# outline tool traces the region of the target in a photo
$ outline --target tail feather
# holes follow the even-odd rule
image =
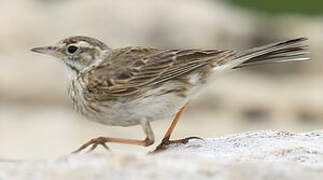
[[[243,67],[248,66],[266,64],[286,62],[293,61],[299,61],[308,60],[309,58],[307,55],[309,54],[308,50],[308,46],[303,44],[303,42],[307,40],[307,38],[296,38],[298,39],[294,39],[286,41],[275,43],[274,43],[245,51],[244,51],[238,54],[237,55],[235,59],[243,59],[244,61],[239,65],[235,67],[234,68],[234,69]]]

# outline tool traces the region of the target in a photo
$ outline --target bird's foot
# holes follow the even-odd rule
[[[106,150],[109,150],[109,148],[106,144],[108,141],[109,143],[109,138],[102,137],[98,137],[98,138],[91,139],[91,140],[84,144],[78,149],[72,152],[73,153],[78,153],[85,149],[86,148],[90,146],[92,147],[87,151],[89,152],[93,151],[98,145],[102,145]]]
[[[154,151],[151,152],[153,153],[160,152],[167,149],[170,144],[179,144],[177,143],[185,144],[191,139],[196,139],[203,140],[202,138],[198,137],[188,137],[183,139],[175,140],[169,140],[169,137],[165,137],[167,138],[164,138],[160,144],[158,145]]]

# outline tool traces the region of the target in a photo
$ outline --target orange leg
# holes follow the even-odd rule
[[[148,146],[154,143],[154,135],[150,125],[149,121],[142,121],[141,124],[146,135],[146,137],[144,140],[126,139],[120,138],[100,137],[92,139],[86,143],[81,146],[80,148],[73,152],[71,153],[77,153],[90,146],[91,146],[90,150],[88,151],[93,151],[98,145],[102,145],[105,149],[109,150],[108,146],[105,144],[109,142],[113,143],[117,143],[128,144],[143,146]]]
[[[172,133],[182,114],[186,108],[187,106],[187,104],[183,106],[176,115],[171,124],[164,137],[161,142],[156,148],[153,152],[159,152],[159,151],[167,149],[168,145],[170,144],[181,143],[185,144],[186,143],[191,139],[202,139],[198,137],[190,137],[182,139],[176,140],[169,140]]]
[[[125,139],[119,138],[100,137],[99,137],[97,138],[91,139],[91,140],[81,146],[80,148],[73,152],[71,153],[77,153],[81,151],[91,145],[93,145],[92,146],[89,151],[93,151],[98,145],[102,145],[105,149],[109,150],[108,146],[105,144],[108,142],[115,143],[130,144],[144,146],[148,146],[152,144],[153,144],[154,141],[147,138],[144,140]]]

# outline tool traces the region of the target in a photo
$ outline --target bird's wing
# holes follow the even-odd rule
[[[206,65],[211,64],[214,66],[218,66],[223,64],[228,61],[228,56],[232,55],[232,51],[206,50],[189,49],[185,50],[167,50],[165,51],[156,49],[138,48],[124,48],[122,49],[117,49],[108,57],[106,61],[97,67],[86,73],[83,78],[86,82],[88,90],[109,98],[118,97],[124,97],[136,93],[144,86],[149,86],[164,82],[178,77],[184,74],[195,70]]]

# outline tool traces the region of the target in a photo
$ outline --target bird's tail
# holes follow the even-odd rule
[[[309,52],[307,51],[308,47],[308,46],[303,43],[308,39],[306,38],[296,38],[298,39],[293,39],[291,40],[274,43],[244,51],[235,55],[235,59],[239,59],[242,63],[234,67],[234,69],[243,67],[248,66],[265,64],[285,62],[294,61],[300,61],[307,60],[310,58],[307,56]]]

